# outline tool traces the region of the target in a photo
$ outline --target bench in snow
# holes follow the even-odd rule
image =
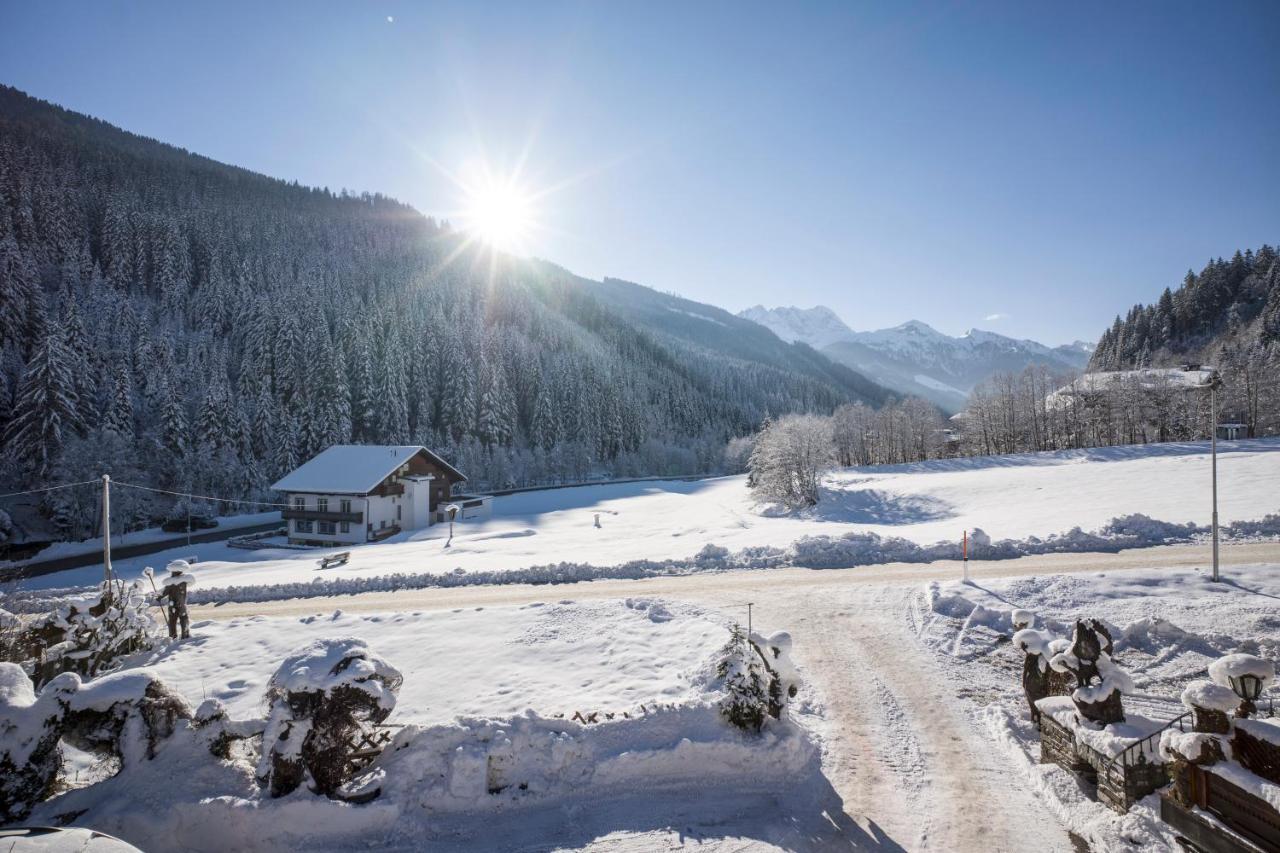
[[[325,569],[337,566],[345,565],[349,561],[350,551],[328,555],[319,559],[319,569]]]

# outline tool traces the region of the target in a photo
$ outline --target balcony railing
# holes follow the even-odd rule
[[[282,510],[283,519],[361,523],[363,519],[363,512],[340,512],[290,508]]]

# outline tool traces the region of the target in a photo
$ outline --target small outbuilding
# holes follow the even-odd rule
[[[467,480],[463,474],[434,452],[422,446],[333,445],[276,482],[271,488],[287,495],[283,517],[287,523],[290,544],[339,545],[378,541],[405,530],[421,529],[445,519],[445,506],[464,497],[454,493],[455,486]],[[466,498],[485,501],[489,498]]]

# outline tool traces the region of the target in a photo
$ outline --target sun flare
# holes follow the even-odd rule
[[[462,217],[462,225],[479,239],[497,249],[508,252],[524,252],[535,225],[535,213],[531,197],[527,192],[510,182],[489,182],[482,186],[469,189],[467,202]]]

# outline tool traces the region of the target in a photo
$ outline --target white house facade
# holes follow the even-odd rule
[[[273,489],[285,494],[287,507],[281,513],[288,526],[289,541],[294,544],[329,545],[356,544],[384,539],[401,531],[420,529],[445,519],[445,507],[452,504],[454,486],[467,478],[436,454],[421,446],[338,445],[328,448],[272,485]],[[462,502],[487,504],[490,499],[458,496]]]

